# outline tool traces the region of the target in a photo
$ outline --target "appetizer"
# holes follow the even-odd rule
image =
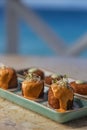
[[[53,73],[55,74],[52,74],[48,76],[45,77],[45,80],[44,80],[47,85],[51,85],[53,80],[59,80],[63,78],[63,76],[59,74]]]
[[[73,96],[74,98],[73,90],[70,86],[67,79],[64,78],[51,84],[48,94],[48,102],[51,107],[58,110],[58,111],[63,112],[69,109],[72,109],[73,103]]]
[[[77,93],[83,95],[87,95],[87,81],[79,80],[77,80],[70,83],[70,84],[76,94]]]
[[[16,71],[14,69],[3,65],[3,66],[0,67],[0,88],[7,89],[17,88],[18,83],[17,78]]]
[[[40,76],[37,75],[33,73],[28,73],[25,80],[22,82],[22,93],[25,98],[34,99],[36,99],[42,96],[44,92],[44,84],[43,80],[41,80]]]
[[[32,68],[28,69],[27,73],[33,73],[41,77],[42,81],[44,78],[44,73],[41,69],[35,68]]]

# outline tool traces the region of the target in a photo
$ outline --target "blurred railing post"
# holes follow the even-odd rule
[[[12,1],[14,0],[7,0],[7,5],[6,3],[7,8],[6,6],[7,20],[7,52],[5,53],[9,53],[14,54],[18,52],[18,18],[17,14],[13,8],[12,5]],[[18,2],[18,0],[15,1]]]
[[[64,43],[56,34],[50,27],[35,14],[36,13],[31,10],[31,9],[26,7],[22,4],[20,0],[7,0],[8,4],[7,2],[7,20],[8,26],[7,24],[8,36],[8,45],[7,43],[8,47],[7,52],[10,53],[17,53],[18,43],[18,26],[17,28],[18,22],[18,18],[22,17],[26,22],[29,26],[31,26],[34,31],[45,41],[46,41],[48,45],[49,43],[49,45],[56,53],[61,55],[62,53],[62,56],[64,52],[66,48],[66,47]]]
[[[7,7],[6,9],[7,15],[7,53],[15,54],[18,53],[19,39],[18,40],[19,36],[18,31],[19,31],[18,26],[20,16],[21,17],[25,20],[28,25],[32,27],[32,28],[43,40],[47,42],[48,45],[49,43],[49,45],[56,53],[57,54],[64,56],[75,56],[79,55],[79,53],[85,49],[86,47],[87,49],[87,35],[85,35],[71,47],[70,45],[69,49],[64,43],[60,37],[58,37],[54,31],[45,23],[44,22],[44,21],[40,19],[41,18],[37,16],[34,11],[31,10],[31,8],[28,8],[24,6],[21,2],[21,0],[7,0],[7,5],[6,3]]]

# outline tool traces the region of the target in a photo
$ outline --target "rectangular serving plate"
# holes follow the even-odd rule
[[[57,111],[53,109],[48,107],[47,105],[47,101],[43,101],[45,100],[38,102],[40,101],[34,101],[27,99],[22,96],[17,93],[19,93],[22,91],[20,90],[12,92],[8,91],[9,90],[4,90],[0,88],[0,95],[1,97],[6,99],[23,107],[27,109],[31,110],[40,114],[51,119],[60,123],[64,123],[74,119],[82,117],[87,115],[87,101],[85,100],[80,99],[76,98],[74,98],[74,101],[77,105],[78,103],[79,108],[74,109],[76,110],[71,110],[61,113],[62,112],[57,112]]]
[[[1,97],[6,99],[23,107],[30,110],[42,115],[51,119],[57,122],[62,123],[68,122],[68,121],[76,119],[82,117],[87,116],[87,100],[83,99],[80,99],[76,97],[74,97],[74,105],[75,103],[74,109],[66,111],[67,112],[57,112],[57,111],[53,109],[48,106],[47,95],[48,87],[45,86],[44,93],[44,97],[41,99],[39,99],[35,101],[27,99],[22,96],[22,91],[21,93],[20,85],[19,85],[17,90],[12,91],[8,90],[5,90],[0,88],[0,95]],[[47,76],[48,75],[51,73],[51,72],[44,70]],[[22,78],[18,78],[19,84],[21,84],[19,83],[23,80]],[[19,71],[18,72],[19,74]]]

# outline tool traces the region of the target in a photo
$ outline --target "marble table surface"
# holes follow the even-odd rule
[[[86,130],[87,128],[87,117],[85,117],[78,119],[62,124],[58,123],[40,115],[31,111],[21,107],[17,105],[2,98],[0,98],[0,130],[44,130],[48,129],[53,130],[73,130],[73,129],[80,130]],[[12,55],[2,56],[1,54],[0,58],[0,62],[1,62],[6,65],[10,66],[16,69],[20,69],[33,66],[42,67],[43,67],[49,70],[63,74],[67,74],[67,75],[76,79],[82,79],[87,80],[87,59],[68,58],[56,57],[38,57],[22,56]]]

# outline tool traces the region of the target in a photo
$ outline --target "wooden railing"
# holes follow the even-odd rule
[[[31,8],[28,8],[23,5],[20,0],[7,0],[7,12],[6,10],[7,14],[7,36],[8,34],[7,43],[7,53],[18,53],[18,42],[19,44],[18,39],[18,22],[21,16],[24,19],[28,25],[31,26],[34,31],[45,41],[46,41],[46,42],[56,53],[56,54],[64,56],[75,56],[79,55],[80,52],[84,50],[84,48],[87,48],[87,35],[86,35],[79,40],[74,44],[73,45],[73,46],[68,48],[65,44],[63,40],[57,36],[55,32],[53,32],[53,30],[45,23],[40,19],[40,17],[35,14],[36,13],[32,11]]]

